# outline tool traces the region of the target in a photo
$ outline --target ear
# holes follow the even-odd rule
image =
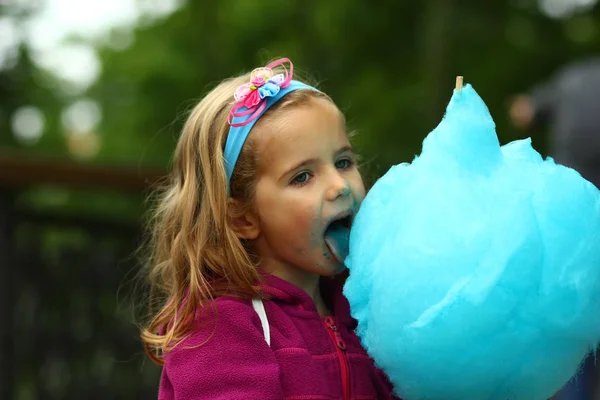
[[[259,219],[255,212],[247,210],[247,209],[238,199],[229,198],[227,201],[227,209],[228,223],[238,238],[249,240],[256,239],[260,233],[260,228]]]

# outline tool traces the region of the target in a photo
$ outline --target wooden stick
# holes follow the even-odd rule
[[[463,86],[463,76],[457,76],[456,79],[456,90],[461,90]]]

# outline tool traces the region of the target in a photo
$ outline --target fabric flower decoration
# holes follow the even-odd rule
[[[282,59],[263,67],[254,69],[251,74],[250,82],[241,85],[235,90],[234,95],[235,105],[232,109],[229,116],[229,122],[231,126],[239,126],[244,125],[256,118],[264,106],[263,102],[265,98],[274,96],[278,94],[281,88],[288,86],[292,76],[292,68],[289,74],[286,68],[285,73],[274,75],[272,68],[278,65],[282,65],[288,59]],[[241,117],[249,114],[253,114],[246,121],[235,124],[232,122],[234,117]],[[247,111],[236,113],[241,107],[245,107]]]

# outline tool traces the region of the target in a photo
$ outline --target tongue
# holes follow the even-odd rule
[[[349,251],[349,238],[350,230],[346,227],[341,224],[335,223],[329,227],[325,233],[325,241],[330,250],[334,256],[339,262],[344,263],[344,261],[348,255]]]

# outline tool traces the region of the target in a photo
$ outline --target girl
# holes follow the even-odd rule
[[[170,183],[161,198],[155,215],[150,277],[154,293],[159,295],[159,309],[141,334],[149,354],[156,362],[164,364],[158,399],[221,399],[225,400],[316,399],[392,399],[390,384],[360,346],[342,289],[347,230],[365,194],[365,190],[347,134],[343,115],[327,95],[293,78],[293,67],[289,59],[280,59],[247,75],[222,82],[197,105],[187,120],[177,146]]]

